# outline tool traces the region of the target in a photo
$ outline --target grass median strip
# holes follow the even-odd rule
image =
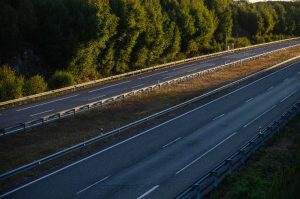
[[[0,148],[1,146],[0,159],[1,163],[0,168],[1,173],[5,172],[68,147],[96,136],[101,133],[100,128],[103,128],[105,132],[112,130],[129,123],[152,114],[196,96],[200,95],[208,91],[232,81],[269,67],[295,56],[300,55],[300,47],[298,47],[281,52],[256,60],[245,62],[239,65],[201,76],[201,77],[170,87],[166,87],[160,90],[143,95],[130,98],[120,103],[77,115],[73,118],[68,118],[45,126],[39,127],[28,132],[0,138]],[[137,128],[132,129],[124,133],[124,136],[137,132],[142,128],[146,128],[154,124],[162,121],[168,117],[172,117],[179,112],[164,117]],[[60,160],[46,166],[44,170],[60,164],[64,160]],[[40,172],[35,172],[22,176],[22,179],[38,174]],[[81,155],[80,151],[67,158],[72,159]],[[204,101],[195,103],[204,103],[206,99]],[[83,153],[86,153],[91,148],[90,148]],[[7,185],[12,183],[4,183]]]

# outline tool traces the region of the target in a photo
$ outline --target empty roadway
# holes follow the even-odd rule
[[[277,118],[297,101],[300,96],[300,62],[290,65],[244,86],[206,104],[193,109],[185,113],[131,137],[125,139],[113,145],[108,146],[91,155],[73,162],[68,165],[10,191],[2,195],[3,198],[52,198],[120,198],[124,199],[131,198],[172,198],[182,191],[224,159],[237,150],[257,133],[259,126],[264,127]]]
[[[266,52],[294,45],[300,43],[300,39],[296,40],[281,43],[235,53],[192,63],[180,65],[155,71],[133,76],[116,81],[81,90],[40,101],[31,103],[0,111],[0,128],[4,128],[13,125],[29,121],[54,113],[64,110],[69,109],[95,101],[117,95],[137,89],[155,84],[163,81],[170,80],[175,78],[207,69],[220,65],[256,55]]]

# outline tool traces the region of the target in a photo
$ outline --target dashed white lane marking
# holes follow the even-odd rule
[[[178,141],[183,138],[181,137],[180,137],[176,139],[163,146],[163,148],[165,148]]]
[[[87,190],[100,183],[104,181],[110,177],[111,176],[108,176],[92,184],[81,190],[76,193],[77,195]]]
[[[218,119],[219,119],[225,115],[226,114],[223,114],[219,116],[214,118],[213,121],[217,120]]]
[[[268,87],[268,91],[272,90],[274,87],[272,85],[269,89]]]
[[[191,70],[187,71],[188,73],[193,72],[197,70],[199,70],[199,68],[198,68]]]
[[[168,79],[173,77],[175,76],[168,76],[166,77],[162,78],[164,79]]]
[[[166,73],[169,71],[164,71],[162,72],[161,72],[149,75],[138,78],[139,80],[151,77],[157,75]]]
[[[113,87],[124,84],[132,81],[126,81],[124,82],[123,82],[115,84],[108,86],[93,90],[87,92],[89,93],[98,92],[96,91],[104,90],[104,89]]]
[[[248,127],[250,125],[258,119],[270,111],[276,107],[276,105],[273,106],[269,109],[264,112],[255,118],[245,125],[244,124],[244,128]]]
[[[30,117],[32,117],[46,113],[53,111],[55,109],[50,109],[52,110],[49,110],[38,113],[30,115]]]
[[[297,92],[298,91],[296,91],[292,93],[280,101],[280,103],[284,102],[286,100]]]
[[[234,132],[234,133],[230,135],[222,141],[220,142],[212,148],[211,149],[207,151],[203,154],[184,167],[178,171],[177,170],[176,175],[180,173],[185,170],[193,164],[205,156],[212,151],[225,142],[237,133],[238,132]]]
[[[79,94],[74,95],[70,96],[63,98],[62,98],[55,100],[39,104],[33,106],[27,107],[20,109],[16,110],[17,112],[25,110],[30,109],[41,106],[55,102],[60,101],[67,99],[72,98],[79,96]]]
[[[146,192],[142,195],[137,198],[137,199],[141,199],[145,197],[155,190],[160,186],[158,185],[155,186]]]
[[[248,103],[254,99],[255,98],[251,98],[247,100],[246,103]]]
[[[89,97],[88,101],[97,99],[107,96],[105,95],[101,95],[96,97],[90,98]]]
[[[132,87],[131,88],[135,89],[133,88],[137,88],[143,86],[145,84],[141,84],[137,85]]]
[[[192,64],[180,67],[174,69],[171,71],[174,71],[186,68],[193,66],[199,65],[201,63],[194,63],[196,64]]]
[[[297,72],[298,76],[300,73],[300,72]]]

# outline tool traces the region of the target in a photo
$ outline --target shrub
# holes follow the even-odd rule
[[[49,82],[49,86],[51,89],[55,89],[64,87],[73,85],[74,81],[74,78],[72,74],[68,72],[64,71],[56,71],[52,77],[51,78]]]
[[[251,43],[248,38],[244,37],[239,37],[241,38],[238,38],[234,40],[235,48],[241,47],[245,47],[251,45]]]
[[[265,38],[261,36],[256,36],[255,39],[255,43],[259,44],[264,43],[266,42]]]
[[[24,79],[23,77],[19,77],[14,73],[16,72],[7,65],[3,65],[5,66],[0,67],[0,100],[3,101],[17,98],[22,97],[22,90],[24,83]]]
[[[47,84],[42,76],[38,75],[36,75],[25,81],[24,88],[24,93],[27,95],[31,95],[43,92],[47,90]]]

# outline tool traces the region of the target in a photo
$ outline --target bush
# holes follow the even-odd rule
[[[251,45],[251,43],[248,38],[244,37],[239,37],[241,38],[238,38],[234,40],[235,48],[244,47]]]
[[[24,93],[27,95],[31,95],[43,92],[47,90],[47,84],[42,76],[38,75],[36,75],[25,81],[24,88]]]
[[[64,87],[73,85],[74,81],[74,78],[72,74],[68,72],[64,71],[56,71],[54,75],[51,78],[49,82],[49,86],[51,89],[55,89]]]
[[[261,36],[256,36],[255,39],[255,43],[259,44],[264,43],[266,42],[265,38]]]
[[[0,67],[0,100],[3,101],[17,98],[22,97],[22,90],[24,83],[24,79],[23,77],[19,77],[14,73],[16,72],[7,65],[3,65],[5,66]]]

